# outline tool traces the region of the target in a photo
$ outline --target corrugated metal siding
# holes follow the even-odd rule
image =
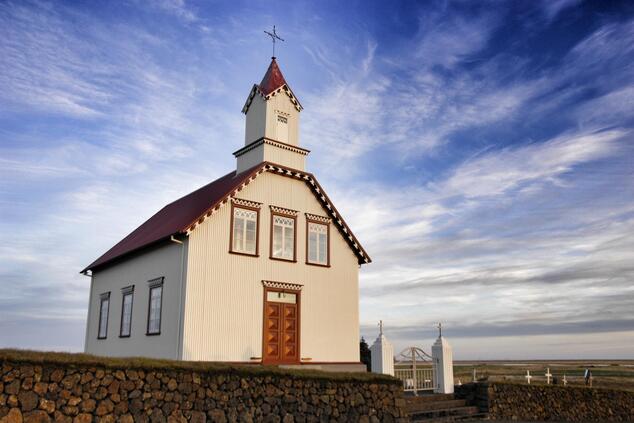
[[[241,155],[236,158],[236,168],[238,174],[243,172],[263,162],[264,160],[264,150],[262,145],[259,146]]]
[[[187,246],[174,243],[169,243],[93,273],[85,351],[91,354],[107,356],[141,356],[174,359],[178,358],[178,340],[181,286],[181,265],[183,257],[183,249]],[[149,293],[148,281],[159,277],[164,277],[161,325],[161,335],[146,336]],[[129,338],[119,338],[121,317],[122,295],[121,289],[134,284],[134,292],[132,313],[131,334]],[[110,291],[109,319],[106,339],[97,339],[100,304],[100,294]]]
[[[266,123],[266,107],[265,100],[258,94],[256,94],[247,113],[246,117],[245,140],[245,145],[247,145],[263,136],[264,136]]]
[[[306,156],[299,153],[268,144],[262,144],[257,147],[237,157],[237,172],[240,173],[246,170],[250,169],[256,165],[265,161],[278,164],[289,167],[294,169],[303,170],[305,169],[305,162]]]
[[[267,112],[266,115],[266,131],[265,136],[274,139],[278,139],[276,132],[277,124],[276,125],[277,115],[277,111],[284,112],[290,116],[288,122],[289,128],[288,143],[294,145],[299,145],[298,133],[300,114],[292,103],[289,98],[284,92],[280,92],[266,101]]]
[[[358,265],[356,257],[334,226],[330,228],[331,268],[305,265],[305,212],[326,216],[321,206],[303,182],[265,172],[240,192],[238,197],[263,203],[260,215],[259,240],[259,258],[229,254],[230,205],[225,205],[190,234],[189,241],[188,268],[184,330],[183,359],[193,360],[248,361],[253,357],[261,357],[262,350],[263,279],[305,285],[301,294],[301,357],[311,357],[312,361],[355,362],[359,360],[358,340],[359,336],[358,315]],[[270,211],[269,204],[300,211],[297,222],[297,263],[287,263],[269,259]]]
[[[303,170],[305,169],[305,160],[306,156],[299,153],[284,149],[276,146],[268,145],[263,145],[264,149],[264,161],[278,164],[289,167],[294,169]]]

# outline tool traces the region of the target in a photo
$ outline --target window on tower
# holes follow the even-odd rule
[[[289,128],[288,121],[288,117],[279,114],[277,115],[276,130],[276,139],[281,142],[287,143],[288,141]]]

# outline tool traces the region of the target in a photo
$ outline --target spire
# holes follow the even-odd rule
[[[242,109],[242,113],[247,114],[248,111],[257,93],[266,101],[275,96],[277,91],[281,89],[289,98],[294,107],[299,113],[303,108],[287,83],[278,65],[275,57],[271,57],[271,62],[260,84],[253,84],[253,87]]]
[[[259,85],[259,88],[263,94],[263,95],[267,96],[280,87],[284,85],[288,86],[276,61],[276,57],[272,57],[271,62],[262,80]]]

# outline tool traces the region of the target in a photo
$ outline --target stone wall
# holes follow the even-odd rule
[[[456,396],[467,400],[471,403],[479,406],[481,410],[489,413],[489,418],[493,420],[558,421],[578,422],[587,421],[634,421],[634,392],[593,388],[556,386],[550,385],[529,385],[489,382],[456,386]]]
[[[406,422],[407,418],[402,410],[401,389],[398,381],[383,376],[331,374],[312,371],[293,371],[260,367],[240,367],[152,360],[111,360],[82,355],[60,354],[49,356],[40,354],[17,357],[15,353],[5,354],[0,349],[0,422],[128,422],[227,422],[231,421],[302,422],[336,421],[345,422]]]

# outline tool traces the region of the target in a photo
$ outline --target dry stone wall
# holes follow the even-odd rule
[[[348,379],[344,376],[333,377],[315,372],[285,373],[279,370],[271,372],[226,367],[210,371],[181,368],[130,368],[93,364],[78,364],[71,362],[29,362],[2,359],[0,371],[0,423],[39,422],[87,423],[92,422],[250,422],[254,421],[275,422],[318,422],[325,421],[354,422],[407,422],[402,409],[400,384],[385,378]]]
[[[471,403],[479,406],[481,411],[488,412],[490,420],[554,421],[577,422],[600,421],[634,421],[634,392],[617,390],[565,386],[541,385],[529,385],[489,382],[456,386],[456,396],[465,399]]]

